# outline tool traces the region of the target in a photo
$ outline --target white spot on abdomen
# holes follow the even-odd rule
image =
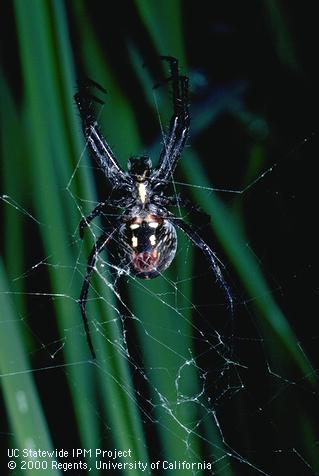
[[[136,229],[140,227],[140,225],[136,223],[130,225],[130,229],[132,230]]]
[[[156,242],[156,237],[153,233],[153,235],[150,235],[149,240],[152,246],[155,246]]]
[[[149,221],[148,226],[154,229],[158,227],[159,225],[159,223],[157,222],[150,222]]]

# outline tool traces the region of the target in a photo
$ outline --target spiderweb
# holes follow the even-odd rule
[[[106,216],[89,226],[85,242],[80,241],[76,227],[64,245],[77,251],[72,265],[38,249],[21,275],[11,277],[10,283],[0,291],[19,306],[19,296],[28,295],[29,308],[20,307],[17,322],[27,341],[32,340],[29,369],[22,370],[17,355],[0,374],[1,383],[20,373],[34,374],[45,401],[52,403],[53,396],[64,390],[70,367],[88,367],[114,391],[99,396],[96,401],[81,393],[84,404],[94,408],[106,436],[111,439],[119,420],[106,416],[99,398],[119,399],[125,398],[137,408],[136,417],[127,417],[129,421],[139,416],[148,457],[145,461],[135,454],[124,462],[141,465],[136,469],[153,475],[170,471],[175,474],[318,474],[318,444],[315,411],[318,404],[316,381],[316,353],[318,334],[315,330],[314,311],[318,293],[314,257],[303,249],[304,238],[300,230],[301,211],[307,202],[306,216],[312,218],[315,190],[304,170],[311,167],[311,153],[306,142],[316,140],[311,136],[303,140],[281,161],[262,171],[242,190],[220,186],[214,188],[177,179],[173,190],[189,193],[195,187],[204,202],[231,196],[237,207],[245,208],[247,216],[253,217],[254,232],[247,227],[247,241],[240,234],[241,246],[268,279],[259,289],[268,296],[253,294],[252,288],[238,283],[238,268],[225,265],[224,274],[233,291],[235,305],[232,311],[205,260],[180,233],[176,259],[170,269],[155,280],[143,281],[131,275],[117,258],[116,247],[100,255],[90,289],[87,310],[97,361],[92,362],[88,353],[78,305],[81,282],[85,274],[89,247],[101,234]],[[83,153],[64,191],[65,200],[71,200],[80,220],[96,205],[77,193],[74,182],[80,168],[89,170],[91,166]],[[14,195],[2,195],[2,207],[10,207],[18,219],[25,221],[36,236],[39,227],[51,227],[16,201]],[[59,338],[54,323],[45,317],[54,315],[54,305],[58,300],[72,319],[64,319]],[[61,292],[52,293],[46,272],[54,266],[61,275]],[[63,350],[80,344],[81,350],[68,354],[67,365],[63,360]],[[6,334],[13,319],[4,317],[1,323],[1,334]],[[205,224],[197,227],[213,242],[213,236]],[[68,435],[58,441],[58,446],[72,446]],[[300,166],[299,150],[309,165]],[[176,457],[171,461],[167,455],[173,446]],[[71,386],[79,387],[73,373]],[[159,460],[159,470],[149,465]],[[139,429],[130,427],[132,435]],[[111,457],[102,461],[110,465]],[[286,220],[286,226],[280,225],[280,220]],[[222,249],[214,249],[222,257]],[[228,263],[225,254],[221,262]]]

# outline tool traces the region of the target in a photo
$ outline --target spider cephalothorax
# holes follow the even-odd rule
[[[221,273],[215,254],[195,230],[181,218],[174,215],[167,207],[172,206],[185,207],[189,210],[199,211],[180,196],[167,196],[167,190],[172,181],[174,171],[188,136],[190,120],[188,106],[188,77],[179,75],[177,59],[165,55],[161,59],[168,62],[173,86],[173,114],[157,167],[153,168],[151,160],[148,156],[129,157],[127,173],[120,167],[110,147],[99,130],[94,114],[93,103],[102,101],[90,93],[92,87],[105,93],[105,89],[90,79],[80,83],[75,98],[82,120],[83,130],[90,153],[97,162],[108,180],[112,184],[115,194],[97,205],[93,211],[80,222],[80,235],[82,239],[84,230],[94,218],[104,213],[107,209],[114,208],[122,211],[113,222],[104,229],[102,234],[97,240],[89,256],[86,274],[79,301],[88,343],[93,359],[95,354],[90,334],[86,312],[86,304],[90,281],[98,256],[108,244],[112,244],[116,247],[118,257],[130,272],[140,278],[147,279],[153,278],[164,272],[171,263],[176,253],[177,243],[176,226],[182,230],[196,246],[200,248],[208,259],[217,279],[225,290],[230,301],[230,293]]]

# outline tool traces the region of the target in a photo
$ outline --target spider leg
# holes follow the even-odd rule
[[[90,334],[88,319],[86,313],[86,305],[90,282],[99,255],[103,250],[112,237],[116,230],[110,233],[106,232],[98,239],[93,248],[89,256],[87,265],[87,269],[80,295],[79,302],[84,328],[86,335],[87,342],[93,359],[96,360],[96,355],[94,349],[92,340]]]
[[[196,246],[203,252],[211,266],[211,267],[219,285],[224,291],[227,297],[231,310],[233,310],[233,297],[229,286],[226,282],[221,271],[220,266],[222,264],[211,249],[198,233],[186,222],[179,218],[170,216],[168,219],[170,221],[181,229]]]
[[[126,208],[132,205],[135,199],[131,198],[130,200],[122,194],[127,190],[119,189],[118,188],[118,192],[123,196],[121,198],[115,199],[109,196],[103,201],[98,203],[96,207],[93,209],[89,215],[81,219],[79,226],[79,235],[82,240],[84,236],[84,230],[96,217],[101,215],[106,208],[110,209],[119,208]]]
[[[164,138],[164,146],[160,154],[159,164],[154,173],[154,179],[166,181],[170,179],[175,169],[178,160],[184,147],[189,132],[190,120],[188,105],[188,78],[185,76],[180,76],[178,70],[178,62],[175,58],[168,56],[161,56],[161,59],[169,63],[172,83],[173,95],[173,114],[170,123],[168,135]]]
[[[90,224],[92,220],[101,214],[106,205],[106,203],[104,202],[100,202],[93,210],[88,216],[81,219],[79,226],[79,234],[81,239],[83,239],[84,235],[84,229]]]
[[[175,195],[173,196],[155,196],[153,199],[154,203],[161,205],[165,207],[170,206],[185,208],[189,213],[193,213],[200,217],[204,224],[208,224],[210,221],[210,216],[207,214],[199,207],[194,206],[192,202],[187,198],[181,195]]]
[[[93,101],[102,104],[105,103],[89,92],[93,88],[97,89],[101,92],[106,93],[105,89],[92,80],[87,79],[78,82],[78,91],[75,95],[74,98],[81,116],[83,130],[91,155],[97,162],[104,172],[107,178],[116,184],[118,182],[127,182],[128,177],[118,163],[112,150],[99,130],[96,120],[93,105]]]

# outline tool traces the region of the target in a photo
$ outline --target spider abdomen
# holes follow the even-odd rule
[[[177,246],[177,236],[174,226],[165,219],[152,215],[148,215],[143,218],[139,216],[133,218],[125,225],[124,236],[124,240],[128,246],[125,252],[125,257],[131,273],[142,279],[150,279],[156,277],[166,270],[174,258]]]

